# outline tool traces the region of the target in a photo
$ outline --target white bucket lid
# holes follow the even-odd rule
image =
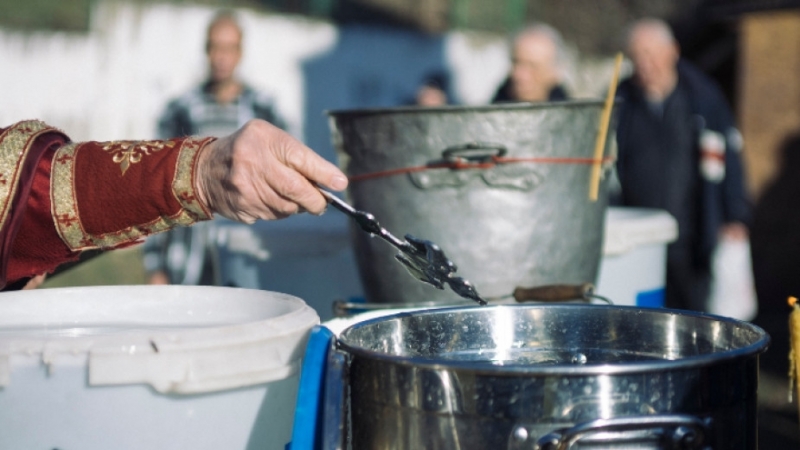
[[[49,366],[58,362],[60,356],[86,355],[88,363],[89,385],[148,384],[161,393],[200,393],[253,385],[286,378],[298,372],[309,330],[320,321],[315,311],[298,298],[274,292],[234,288],[195,286],[105,286],[8,292],[0,294],[0,387],[10,383],[13,356],[40,356],[43,363]]]
[[[667,244],[675,241],[678,236],[678,227],[677,222],[668,212],[657,209],[625,207],[608,207],[606,215],[603,255],[607,256],[624,254],[642,245],[659,244]]]

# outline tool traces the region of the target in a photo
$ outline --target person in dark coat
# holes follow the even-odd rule
[[[618,98],[622,100],[618,113],[617,139],[619,151],[617,169],[621,190],[615,202],[625,206],[658,208],[668,211],[678,221],[679,233],[677,241],[669,245],[667,260],[666,307],[703,311],[710,293],[712,277],[711,268],[712,256],[720,235],[730,239],[746,239],[750,208],[745,191],[741,157],[741,137],[735,126],[732,114],[720,90],[713,81],[687,62],[680,59],[678,47],[668,26],[660,20],[644,19],[633,26],[628,36],[628,55],[634,64],[634,74],[619,85]]]
[[[545,24],[533,24],[517,34],[513,41],[511,55],[512,66],[509,75],[498,89],[491,103],[516,102],[534,102],[568,100],[568,94],[562,85],[563,79],[563,68],[564,50],[561,35],[552,27]]]

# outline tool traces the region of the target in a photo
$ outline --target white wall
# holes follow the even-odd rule
[[[216,10],[204,7],[161,5],[140,6],[126,3],[96,2],[89,34],[46,33],[26,34],[0,30],[0,105],[0,123],[8,124],[23,118],[37,117],[64,128],[75,139],[111,139],[152,137],[155,133],[155,120],[168,98],[176,96],[203,80],[205,73],[204,37],[207,24]],[[336,29],[329,24],[276,16],[261,15],[243,11],[241,20],[247,34],[244,43],[244,59],[239,74],[254,87],[274,93],[280,111],[296,134],[300,132],[303,101],[300,61],[333,45],[336,39]]]

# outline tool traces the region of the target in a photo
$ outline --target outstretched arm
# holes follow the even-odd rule
[[[20,280],[54,270],[59,264],[76,259],[84,250],[118,248],[137,242],[144,236],[210,219],[214,213],[247,223],[284,217],[303,211],[321,215],[327,202],[317,189],[317,183],[337,191],[347,186],[346,177],[339,169],[281,130],[261,120],[253,120],[233,134],[223,138],[183,138],[160,141],[127,141],[71,143],[64,139],[54,144],[52,137],[47,143],[47,149],[26,181],[31,193],[18,201],[16,218],[3,222],[5,244],[11,249],[1,268],[6,278],[0,279],[0,288]],[[23,139],[16,136],[12,145],[36,146],[36,140],[59,132],[39,122],[25,122],[0,132],[0,146],[10,130],[19,134],[33,123],[42,131]]]

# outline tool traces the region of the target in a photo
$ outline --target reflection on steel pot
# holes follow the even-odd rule
[[[435,241],[458,266],[459,275],[471,281],[483,297],[506,297],[518,286],[595,282],[601,251],[607,180],[601,180],[599,201],[589,201],[591,165],[611,163],[609,156],[596,162],[593,155],[603,103],[594,101],[478,107],[452,107],[437,109],[405,108],[332,112],[331,120],[334,142],[351,181],[348,193],[355,208],[371,212],[388,229]],[[361,276],[368,302],[411,303],[421,299],[445,303],[458,298],[451,292],[436,290],[409,277],[393,258],[394,249],[359,232],[353,235]]]
[[[756,449],[756,408],[758,356],[768,345],[769,337],[758,327],[731,319],[680,311],[608,306],[563,304],[452,308],[405,313],[356,324],[343,332],[337,344],[348,360],[350,439],[353,449],[598,449]]]

